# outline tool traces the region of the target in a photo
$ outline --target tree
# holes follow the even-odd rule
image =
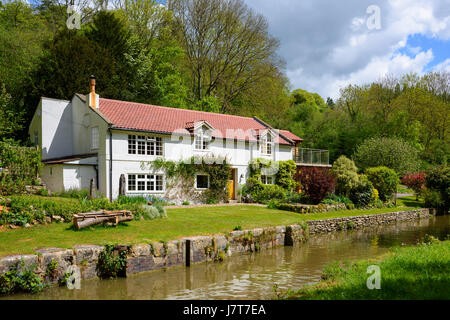
[[[395,138],[371,138],[359,145],[353,156],[356,164],[361,170],[366,170],[367,168],[374,167],[384,166],[394,170],[401,175],[405,174],[408,171],[413,171],[417,170],[420,164],[418,156],[418,151],[413,147],[401,139]]]
[[[177,30],[179,30],[181,42],[187,58],[187,66],[190,73],[192,94],[196,101],[202,100],[204,96],[214,95],[221,98],[222,104],[221,111],[225,113],[230,110],[230,106],[232,101],[248,91],[253,86],[272,73],[281,64],[275,53],[278,48],[278,41],[269,35],[267,22],[263,16],[256,14],[244,4],[243,0],[219,0],[215,1],[203,0],[179,0],[169,2],[169,8],[174,14]]]
[[[5,86],[6,85],[2,85],[0,92],[0,140],[14,138],[18,132],[23,128],[23,113],[20,109],[13,105],[11,95],[7,93]]]

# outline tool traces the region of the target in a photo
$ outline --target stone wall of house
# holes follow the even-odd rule
[[[189,237],[163,243],[142,244],[130,246],[117,246],[116,250],[127,250],[126,274],[129,275],[137,273],[156,270],[179,265],[186,265],[186,257],[190,256],[190,263],[210,262],[223,260],[228,256],[257,251],[279,246],[289,246],[306,241],[310,234],[329,232],[347,229],[357,229],[370,226],[376,226],[414,219],[430,217],[430,212],[427,208],[417,210],[379,214],[310,221],[302,225],[295,225],[263,228],[241,231],[235,231],[222,235]],[[46,283],[56,283],[65,276],[65,272],[69,266],[75,266],[79,268],[82,279],[88,279],[97,277],[97,265],[100,253],[104,250],[104,246],[92,245],[80,245],[71,249],[49,248],[36,250],[36,254],[7,256],[0,259],[0,274],[7,272],[12,266],[23,260],[25,266],[37,265],[35,271]],[[57,268],[49,272],[50,261],[57,262]],[[190,254],[186,252],[187,242],[189,242]]]

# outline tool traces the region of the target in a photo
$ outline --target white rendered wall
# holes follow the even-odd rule
[[[63,166],[59,164],[54,164],[56,165],[46,165],[42,168],[40,176],[42,180],[50,191],[55,192],[60,192],[64,190],[63,175]]]

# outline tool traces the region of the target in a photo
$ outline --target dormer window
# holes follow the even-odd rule
[[[261,153],[265,155],[270,155],[272,154],[273,144],[273,138],[269,131],[265,136],[262,137],[261,142]]]
[[[209,150],[209,147],[211,140],[212,133],[214,129],[210,124],[203,120],[202,121],[190,122],[186,123],[186,129],[191,132],[194,136],[194,149],[198,151],[202,151]]]
[[[194,137],[195,143],[195,149],[198,150],[207,150],[209,149],[209,145],[210,139],[208,135],[202,130],[199,130],[195,135],[195,139]]]

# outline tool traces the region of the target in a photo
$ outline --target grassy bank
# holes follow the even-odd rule
[[[392,249],[389,253],[375,259],[362,261],[351,264],[347,263],[335,263],[325,268],[322,277],[324,281],[312,286],[306,287],[297,291],[289,291],[279,296],[284,299],[330,300],[341,299],[347,300],[368,299],[450,299],[450,241],[431,244],[422,244],[415,247],[405,247]],[[366,269],[372,265],[380,266],[381,276],[381,289],[368,290],[366,282],[369,276]]]
[[[50,247],[70,248],[78,244],[103,244],[112,243],[131,244],[172,240],[186,236],[205,235],[230,232],[237,226],[247,229],[263,227],[297,224],[307,220],[315,220],[349,216],[376,214],[406,210],[419,207],[418,203],[408,200],[404,207],[366,210],[349,210],[303,215],[291,212],[270,209],[257,206],[205,207],[196,208],[168,209],[168,219],[134,221],[111,228],[98,227],[76,231],[72,229],[70,223],[50,224],[12,230],[4,228],[0,233],[0,256],[15,254],[33,253],[37,248]]]

